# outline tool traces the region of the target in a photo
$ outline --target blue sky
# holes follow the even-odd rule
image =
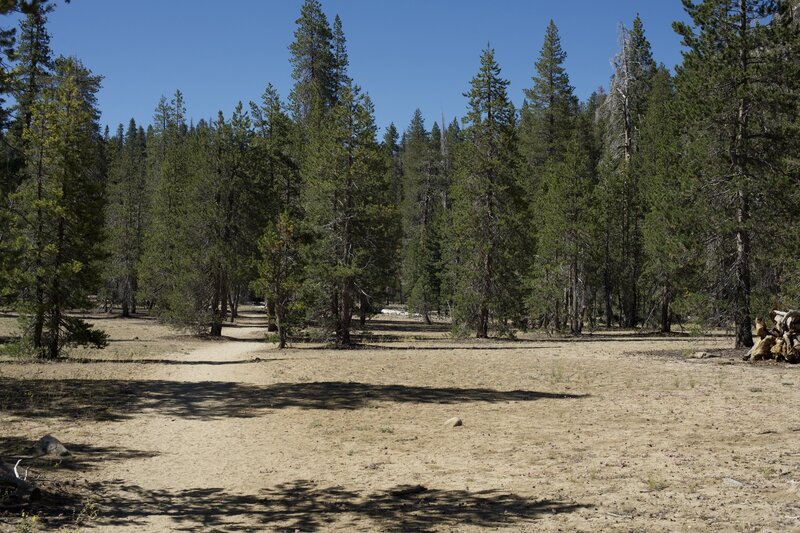
[[[680,40],[671,29],[671,21],[685,17],[679,0],[483,0],[321,0],[330,21],[337,12],[341,16],[348,43],[352,76],[372,97],[376,107],[376,120],[381,130],[393,120],[403,130],[417,106],[422,110],[429,127],[444,114],[447,121],[465,114],[466,99],[462,96],[478,67],[480,51],[490,42],[506,78],[511,81],[510,94],[517,105],[521,102],[523,88],[528,88],[548,20],[555,20],[568,58],[566,65],[577,94],[583,100],[600,85],[607,85],[611,72],[610,61],[617,48],[619,23],[630,24],[636,13],[640,13],[656,59],[670,67],[680,62]],[[228,116],[238,101],[258,100],[269,81],[286,97],[291,86],[288,46],[292,40],[301,0],[75,0],[69,5],[60,4],[50,16],[51,45],[57,54],[77,56],[94,72],[105,77],[99,99],[103,123],[113,127],[134,117],[138,123],[149,124],[158,99],[179,89],[185,94],[189,115],[195,120],[215,116],[220,109]]]

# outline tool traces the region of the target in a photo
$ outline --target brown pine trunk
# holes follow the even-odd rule
[[[671,306],[672,298],[671,287],[665,283],[662,301],[661,314],[661,333],[669,333],[671,330],[672,315]]]
[[[751,324],[750,297],[751,288],[750,271],[750,245],[749,234],[744,225],[749,218],[749,207],[746,195],[743,191],[739,191],[739,206],[737,214],[739,225],[736,236],[737,253],[736,260],[736,293],[737,307],[735,321],[736,338],[735,343],[736,348],[747,347],[753,347]]]
[[[268,298],[266,302],[267,320],[268,320],[267,331],[274,332],[278,330],[276,323],[276,317],[275,315],[276,311],[276,307],[275,302],[273,298]]]
[[[342,346],[351,346],[351,341],[350,330],[352,321],[353,303],[353,282],[352,278],[348,278],[343,282],[342,299],[341,312],[339,316],[338,339],[338,343]]]
[[[369,309],[369,302],[367,297],[362,291],[359,295],[359,319],[360,327],[364,327],[366,323],[367,313]]]
[[[489,311],[486,307],[482,307],[479,313],[476,335],[476,338],[488,338]]]

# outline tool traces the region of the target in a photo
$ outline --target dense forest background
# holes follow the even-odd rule
[[[24,332],[18,348],[53,359],[70,343],[103,345],[105,335],[66,311],[88,306],[90,296],[117,306],[126,317],[145,308],[173,325],[220,336],[224,321],[235,320],[241,301],[263,297],[281,347],[291,338],[313,330],[343,346],[351,344],[350,330],[387,302],[403,302],[424,321],[451,316],[454,333],[484,337],[539,327],[576,334],[599,327],[652,328],[668,333],[675,322],[735,329],[736,346],[750,346],[753,314],[797,304],[800,293],[800,252],[795,234],[800,215],[800,2],[784,0],[683,0],[691,23],[674,23],[685,47],[683,62],[673,72],[655,62],[640,18],[621,28],[611,81],[582,103],[573,93],[556,24],[550,21],[538,54],[532,49],[531,81],[519,110],[513,104],[490,46],[476,60],[475,77],[464,82],[467,112],[461,120],[426,125],[418,109],[402,132],[393,124],[379,133],[370,98],[349,75],[345,33],[339,16],[330,23],[317,0],[304,1],[290,48],[295,86],[285,99],[269,84],[260,99],[209,120],[189,121],[181,91],[157,103],[151,125],[131,123],[101,133],[96,97],[101,81],[76,58],[56,57],[48,44],[47,17],[55,5],[45,0],[0,1],[2,14],[24,13],[20,27],[1,30],[0,112],[0,304],[18,311]]]

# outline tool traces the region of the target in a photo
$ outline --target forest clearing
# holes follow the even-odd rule
[[[42,529],[268,531],[566,531],[731,531],[789,530],[800,526],[800,451],[796,450],[800,414],[788,407],[800,400],[796,368],[785,364],[743,362],[727,336],[663,337],[620,332],[599,332],[579,338],[522,335],[516,340],[453,340],[446,324],[425,325],[400,316],[377,315],[359,335],[360,347],[341,351],[302,342],[282,351],[264,342],[264,316],[249,308],[236,326],[224,328],[222,340],[179,335],[149,319],[94,318],[111,336],[106,350],[75,350],[67,360],[55,363],[1,359],[0,364],[0,454],[7,458],[50,433],[72,452],[70,459],[42,458],[24,465],[44,491],[44,498],[29,509]],[[24,519],[10,513],[0,515],[0,530],[19,531]],[[17,321],[2,317],[0,332],[7,334]],[[461,427],[445,427],[448,418],[461,417]],[[700,349],[713,357],[694,359]]]
[[[800,240],[792,237],[800,212],[800,0],[725,0],[506,2],[501,9],[484,0],[394,3],[307,0],[211,2],[0,0],[0,531],[426,531],[800,531],[800,377],[800,316]]]

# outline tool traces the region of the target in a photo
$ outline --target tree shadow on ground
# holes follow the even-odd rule
[[[333,523],[353,529],[395,532],[419,531],[424,532],[467,525],[489,528],[520,525],[533,522],[542,515],[573,512],[587,506],[576,503],[535,499],[511,493],[494,490],[477,491],[433,489],[422,486],[400,485],[387,490],[365,493],[338,487],[321,487],[310,481],[299,480],[259,491],[256,495],[230,493],[220,488],[200,488],[185,490],[150,490],[118,482],[104,483],[90,483],[77,488],[81,493],[63,493],[46,496],[31,512],[38,512],[50,527],[63,524],[63,508],[79,508],[82,501],[97,501],[97,518],[90,524],[102,527],[124,526],[147,527],[149,517],[156,515],[168,517],[172,530],[237,531],[268,530],[309,532],[329,529]]]
[[[381,319],[368,320],[363,328],[364,331],[391,332],[406,332],[433,333],[431,332],[445,333],[450,332],[452,328],[449,323],[438,323],[426,324],[423,322],[415,322]]]
[[[61,470],[86,472],[96,469],[106,463],[134,459],[145,459],[155,457],[159,453],[114,446],[100,446],[66,441],[62,443],[72,455],[66,457],[50,456],[32,457],[31,450],[36,441],[17,436],[1,436],[0,441],[0,457],[14,462],[18,459],[22,460],[20,464],[22,469],[30,469],[40,472],[51,472],[55,470]]]
[[[530,401],[542,399],[573,399],[586,397],[579,395],[520,390],[505,391],[483,388],[446,388],[343,382],[282,383],[264,386],[226,382],[182,382],[153,380],[19,379],[0,377],[0,414],[32,418],[84,419],[104,421],[122,420],[148,409],[164,416],[206,420],[225,418],[247,418],[261,415],[270,410],[289,408],[334,410],[351,410],[363,408],[378,402],[457,404],[455,403]]]

